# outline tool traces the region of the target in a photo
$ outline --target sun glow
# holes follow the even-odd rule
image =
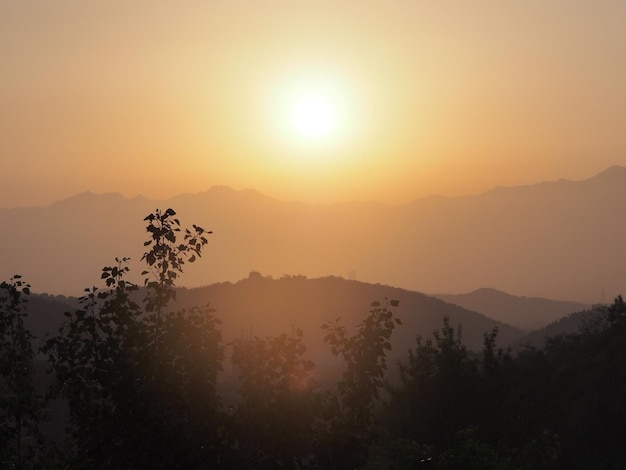
[[[309,93],[303,95],[296,100],[292,109],[291,118],[293,127],[297,134],[303,137],[312,139],[319,138],[329,135],[334,130],[337,123],[337,115],[333,104],[328,97],[320,93]]]
[[[283,77],[275,83],[271,106],[274,111],[273,125],[279,139],[286,145],[288,149],[301,155],[316,151],[338,149],[347,143],[353,127],[354,101],[349,87],[338,77],[299,73]]]

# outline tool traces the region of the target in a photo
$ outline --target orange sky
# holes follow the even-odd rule
[[[325,0],[309,1],[148,1],[23,0],[0,2],[0,207],[47,204],[85,190],[164,198],[183,192],[200,192],[217,184],[256,189],[278,198],[325,202],[351,199],[399,202],[430,194],[460,195],[506,186],[561,178],[584,179],[614,164],[626,165],[626,2],[565,0],[509,2],[490,0],[478,2]],[[332,92],[338,111],[338,130],[330,139],[312,142],[294,137],[281,121],[282,103],[291,91],[308,82],[323,82]]]

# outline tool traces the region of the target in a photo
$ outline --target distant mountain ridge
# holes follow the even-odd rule
[[[437,298],[449,303],[461,306],[467,309],[484,314],[493,319],[516,326],[516,327],[526,331],[538,330],[553,322],[573,313],[588,310],[591,306],[587,304],[574,302],[562,301],[533,297],[514,296],[495,289],[483,288],[464,294],[432,294]]]
[[[85,192],[42,208],[20,208],[0,210],[0,278],[6,278],[20,272],[38,292],[77,294],[85,287],[99,283],[100,267],[112,264],[115,257],[131,256],[134,274],[139,272],[145,231],[143,218],[156,208],[175,208],[184,226],[194,223],[214,231],[202,261],[186,268],[182,281],[185,286],[197,286],[240,279],[253,269],[278,277],[284,274],[303,274],[310,277],[343,276],[425,292],[468,292],[485,286],[530,297],[569,299],[585,303],[595,303],[620,293],[626,283],[626,252],[623,248],[626,237],[626,193],[626,168],[612,167],[592,178],[576,182],[562,180],[528,186],[495,189],[481,194],[456,198],[428,197],[394,207],[367,201],[326,205],[279,201],[253,190],[238,191],[225,187],[215,187],[203,193],[182,195],[166,200],[152,200],[142,197],[128,199],[115,193],[100,195]]]

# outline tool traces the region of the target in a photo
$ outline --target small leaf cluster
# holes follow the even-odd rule
[[[208,242],[206,235],[213,233],[193,224],[191,230],[187,228],[183,231],[182,242],[179,235],[181,231],[179,218],[174,218],[176,212],[170,208],[163,212],[157,209],[154,213],[149,214],[144,220],[148,222],[146,229],[151,236],[143,245],[150,248],[142,257],[148,268],[141,275],[151,275],[144,278],[144,285],[153,289],[154,297],[147,299],[146,307],[149,312],[160,306],[165,304],[176,295],[172,288],[181,272],[186,261],[192,263],[201,256],[202,249]]]

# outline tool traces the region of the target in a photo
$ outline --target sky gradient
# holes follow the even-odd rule
[[[430,194],[461,195],[507,186],[557,179],[585,179],[612,165],[626,165],[626,2],[569,0],[509,2],[353,1],[142,1],[0,1],[0,207],[44,205],[86,190],[165,198],[184,192],[201,192],[215,185],[257,189],[276,198],[319,202],[370,199],[394,204]],[[337,128],[330,138],[315,140],[298,138],[285,120],[286,105],[301,89],[312,86],[325,90],[337,109]]]

